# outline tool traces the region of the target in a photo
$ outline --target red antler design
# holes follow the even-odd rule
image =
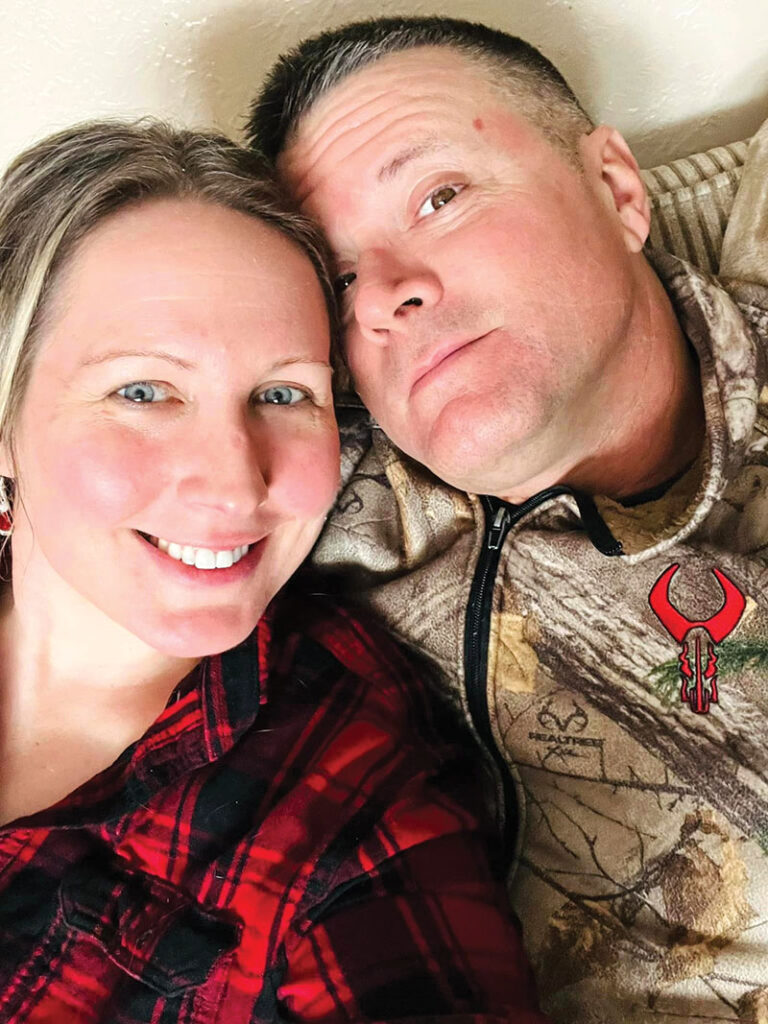
[[[727,637],[737,625],[743,613],[746,603],[745,597],[732,581],[723,573],[715,568],[713,572],[724,592],[725,600],[721,609],[707,621],[703,623],[716,645]]]
[[[695,627],[704,627],[710,635],[714,643],[719,643],[728,636],[738,623],[744,610],[746,602],[742,593],[730,579],[718,569],[712,569],[724,592],[724,603],[720,610],[707,620],[689,620],[672,605],[669,592],[671,581],[680,564],[673,564],[662,573],[654,585],[649,596],[649,604],[662,623],[677,642],[681,643],[689,630]]]
[[[658,578],[649,595],[649,604],[662,623],[677,642],[681,644],[685,636],[694,624],[679,612],[671,603],[669,592],[671,580],[679,568],[679,564],[675,563],[669,566]]]

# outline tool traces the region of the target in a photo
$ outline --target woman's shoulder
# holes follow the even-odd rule
[[[456,777],[468,779],[476,774],[476,748],[463,723],[432,686],[431,673],[368,613],[349,607],[318,587],[303,587],[287,591],[274,601],[256,633],[260,678],[259,711],[249,730],[248,747],[255,745],[261,762],[269,761],[286,786],[300,785],[300,779],[320,775],[346,781],[350,793],[357,782],[367,778],[373,764],[377,799],[392,800],[417,778],[443,789],[454,789]]]
[[[359,691],[367,704],[385,706],[391,715],[405,715],[410,722],[431,718],[443,702],[436,695],[436,676],[426,659],[408,649],[368,610],[354,607],[333,594],[318,593],[316,588],[313,593],[290,591],[273,606],[271,624],[272,664],[284,671],[299,670],[320,677],[327,683],[334,674],[349,689]]]
[[[326,595],[299,595],[274,608],[272,640],[277,656],[269,682],[269,698],[261,724],[269,730],[270,740],[260,739],[262,753],[266,744],[290,748],[299,787],[306,778],[331,780],[344,796],[344,806],[366,808],[367,826],[358,818],[358,837],[375,833],[386,823],[401,850],[428,837],[485,827],[475,744],[453,710],[435,693],[420,663],[377,623],[371,615],[345,605]],[[411,811],[421,807],[421,825],[415,826]]]

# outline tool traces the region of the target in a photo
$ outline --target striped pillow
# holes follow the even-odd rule
[[[652,218],[649,243],[685,259],[711,274],[718,272],[723,237],[740,179],[748,145],[746,140],[697,154],[642,172],[642,176],[648,191],[652,209]]]

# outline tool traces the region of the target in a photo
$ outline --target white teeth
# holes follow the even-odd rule
[[[215,568],[229,568],[234,564],[233,551],[217,551],[215,558]]]
[[[215,551],[211,549],[194,547],[187,545],[182,545],[159,538],[151,538],[158,548],[174,559],[201,570],[228,568],[237,563],[249,551],[249,545],[243,545],[232,549]]]
[[[216,554],[212,551],[208,549],[196,549],[194,563],[195,567],[199,569],[214,569],[216,566]]]

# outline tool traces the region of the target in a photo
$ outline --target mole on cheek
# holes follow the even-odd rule
[[[482,131],[484,127],[484,122],[480,117],[476,117],[473,121],[474,128],[478,131]]]

